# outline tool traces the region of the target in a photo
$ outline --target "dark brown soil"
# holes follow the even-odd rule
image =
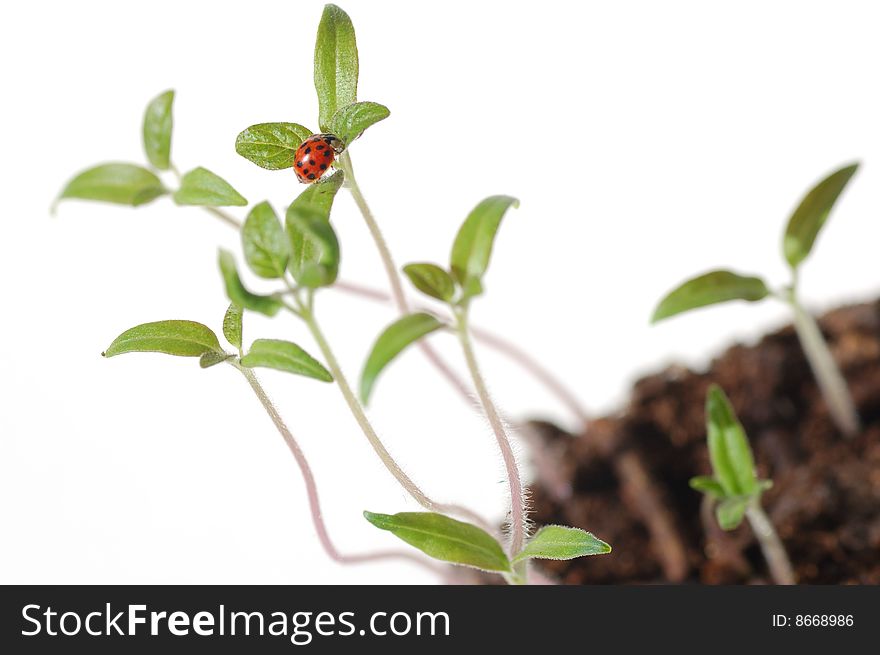
[[[860,436],[846,440],[834,427],[791,327],[766,336],[756,345],[731,347],[702,374],[675,367],[639,380],[624,412],[593,421],[582,435],[575,437],[547,423],[532,422],[539,475],[531,490],[536,524],[561,523],[586,528],[616,547],[610,555],[543,564],[545,572],[568,584],[701,582],[707,584],[770,583],[763,558],[747,524],[730,533],[721,532],[699,494],[688,487],[691,476],[710,473],[705,437],[704,402],[708,384],[718,382],[730,397],[750,438],[761,476],[773,479],[774,487],[764,495],[764,505],[788,550],[800,582],[819,584],[880,584],[880,302],[841,308],[820,318],[820,325],[849,384],[864,425]]]

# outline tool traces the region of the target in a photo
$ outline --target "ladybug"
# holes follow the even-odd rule
[[[337,155],[341,154],[344,149],[344,144],[339,138],[332,134],[314,134],[303,141],[296,151],[294,159],[294,170],[300,183],[309,184],[318,181],[330,167]]]

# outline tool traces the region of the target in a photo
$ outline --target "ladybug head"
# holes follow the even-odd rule
[[[335,135],[331,133],[323,133],[316,136],[321,137],[334,151],[338,155],[342,153],[345,149],[345,145],[342,140]]]

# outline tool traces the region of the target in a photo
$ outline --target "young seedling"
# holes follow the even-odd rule
[[[859,417],[843,376],[838,368],[815,320],[803,307],[799,299],[799,268],[812,250],[816,239],[838,198],[858,168],[858,164],[851,164],[836,171],[821,181],[807,193],[789,219],[783,238],[783,253],[791,271],[791,283],[777,291],[773,291],[761,277],[743,275],[727,270],[714,270],[687,281],[666,295],[654,311],[652,323],[698,308],[733,300],[756,302],[772,296],[788,304],[793,312],[794,326],[807,359],[837,427],[847,437],[854,437],[860,430]]]
[[[757,477],[753,456],[745,431],[737,418],[730,402],[720,387],[713,385],[709,390],[706,402],[706,417],[709,453],[714,476],[696,476],[689,481],[692,488],[705,494],[715,503],[715,515],[721,528],[728,531],[736,529],[746,517],[759,542],[773,579],[779,584],[795,584],[796,580],[786,551],[769,518],[761,506],[761,494],[772,486],[771,480],[762,480]]]
[[[498,439],[511,477],[516,505],[512,545],[508,555],[498,543],[488,522],[464,507],[432,500],[398,465],[374,430],[317,320],[315,310],[316,293],[336,283],[340,262],[340,245],[329,218],[338,190],[350,188],[393,275],[392,288],[402,310],[408,307],[386,246],[354,180],[348,148],[367,128],[389,116],[387,108],[377,103],[356,101],[358,62],[353,28],[345,12],[329,4],[320,23],[315,53],[315,84],[319,100],[319,130],[309,129],[298,123],[258,123],[243,130],[236,139],[236,152],[269,171],[294,168],[298,180],[309,184],[288,206],[281,219],[267,200],[250,206],[243,224],[222,208],[249,205],[248,201],[222,178],[200,166],[181,175],[171,156],[174,91],[167,91],[150,102],[143,120],[143,142],[148,164],[106,163],[80,173],[67,184],[57,200],[75,198],[139,206],[168,195],[180,206],[198,206],[241,231],[243,258],[254,276],[276,283],[271,293],[254,293],[242,280],[233,253],[221,249],[217,261],[227,296],[233,303],[224,321],[224,333],[238,353],[226,353],[212,331],[199,323],[173,321],[145,324],[124,332],[104,354],[108,356],[143,350],[199,358],[203,368],[226,362],[242,372],[296,458],[303,475],[318,536],[330,556],[342,563],[397,556],[396,552],[344,557],[334,548],[322,522],[314,479],[301,450],[254,375],[252,368],[267,367],[336,384],[356,422],[387,469],[426,512],[388,516],[369,514],[370,519],[440,560],[501,572],[511,582],[526,582],[525,562],[531,557],[563,558],[608,552],[609,546],[582,530],[555,526],[542,529],[526,544],[526,518],[516,463],[500,417],[488,395],[473,354],[467,317],[467,299],[478,294],[497,223],[513,199],[497,197],[467,222],[453,256],[455,284],[461,291],[453,304],[459,335],[477,390]],[[241,342],[241,315],[246,310],[272,317],[285,309],[304,322],[318,346],[325,363],[320,362],[295,343],[274,339],[258,339],[245,351]],[[426,352],[466,395],[469,391],[425,343]],[[487,548],[502,558],[485,559]],[[161,180],[164,173],[173,177],[170,182]],[[424,535],[418,539],[411,534],[414,529]],[[466,519],[467,524],[448,515]]]
[[[528,510],[518,466],[506,427],[489,393],[473,348],[469,323],[469,311],[472,300],[483,293],[483,278],[487,270],[496,233],[507,210],[518,205],[516,198],[500,195],[488,197],[478,204],[468,216],[459,231],[453,244],[448,271],[432,263],[416,263],[405,266],[403,271],[417,289],[426,295],[447,305],[454,319],[451,324],[430,313],[420,312],[406,315],[385,329],[376,341],[367,359],[361,376],[360,393],[362,401],[367,403],[379,375],[404,349],[432,333],[444,329],[453,331],[458,337],[464,358],[482,408],[491,426],[505,466],[510,498],[508,558],[512,568],[506,572],[510,581],[521,582],[527,579],[527,561],[529,557],[542,557],[541,554],[527,555],[523,553],[543,553],[540,545],[550,538],[547,532],[540,532],[527,545]],[[412,515],[399,515],[394,519],[368,514],[366,518],[379,527],[390,530],[406,541],[432,555],[436,556],[419,541],[407,537],[408,522],[416,520]],[[577,534],[584,547],[589,542],[588,555],[611,551],[609,546],[588,533],[557,526],[556,533]],[[445,524],[431,515],[420,515],[419,520],[429,522],[434,527]]]
[[[357,564],[389,559],[401,559],[413,561],[436,572],[435,568],[422,559],[405,552],[386,551],[353,555],[342,554],[336,547],[330,536],[322,515],[317,484],[306,456],[255,375],[253,369],[259,367],[270,368],[315,379],[324,382],[332,381],[332,377],[320,363],[294,343],[276,340],[257,339],[246,354],[243,349],[243,309],[232,303],[223,318],[222,333],[238,354],[226,352],[215,333],[205,325],[193,321],[171,320],[148,323],[136,326],[120,334],[101,355],[108,358],[127,353],[148,352],[184,357],[198,357],[201,368],[209,368],[226,362],[242,374],[266,411],[294,457],[304,481],[312,520],[321,545],[331,559],[341,564]]]

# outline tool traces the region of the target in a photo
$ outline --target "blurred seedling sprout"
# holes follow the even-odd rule
[[[140,207],[169,194],[178,206],[199,206],[240,231],[243,258],[252,275],[275,287],[261,293],[252,291],[241,277],[234,253],[221,249],[217,260],[229,305],[222,330],[234,353],[222,347],[216,334],[204,324],[187,320],[168,320],[141,324],[120,334],[103,354],[108,357],[139,351],[198,358],[203,369],[226,363],[242,373],[296,459],[305,482],[311,514],[319,540],[330,557],[341,563],[356,563],[391,557],[414,559],[436,571],[436,567],[413,551],[341,555],[331,540],[321,514],[316,483],[304,453],[256,377],[254,368],[268,368],[336,385],[354,419],[385,468],[425,511],[390,514],[363,513],[373,525],[390,532],[434,559],[501,574],[509,583],[527,583],[526,561],[533,558],[566,559],[610,552],[610,546],[582,529],[547,525],[529,539],[524,495],[504,422],[489,396],[474,354],[467,315],[470,299],[480,294],[494,236],[503,214],[516,200],[505,195],[488,198],[471,213],[454,243],[450,273],[428,265],[407,266],[407,273],[419,289],[448,303],[478,397],[495,434],[509,475],[511,494],[510,542],[506,552],[492,524],[464,506],[438,501],[423,491],[388,451],[362,406],[378,373],[404,346],[447,324],[426,313],[411,313],[385,242],[355,180],[348,148],[371,126],[389,116],[388,108],[374,102],[359,102],[356,97],[359,66],[354,30],[350,18],[338,6],[326,5],[318,30],[314,63],[320,134],[298,123],[256,123],[243,130],[236,139],[235,152],[267,170],[283,170],[304,162],[300,155],[311,145],[324,151],[317,159],[323,166],[305,177],[316,179],[291,201],[281,217],[267,200],[252,204],[225,179],[201,166],[181,174],[171,156],[173,90],[160,94],[148,105],[143,124],[143,140],[148,166],[129,163],[102,164],[79,173],[65,187],[57,200],[73,198]],[[316,299],[320,291],[336,286],[341,260],[340,242],[330,220],[337,192],[349,188],[380,251],[399,310],[406,315],[382,336],[370,357],[358,398],[317,318]],[[261,337],[246,347],[241,337],[244,312],[273,317],[285,310],[302,321],[320,351],[322,362],[293,341]],[[420,344],[430,359],[467,398],[471,391],[424,342]],[[243,223],[222,208],[249,207]],[[507,351],[529,369],[529,359],[511,347]],[[174,185],[161,180],[162,173],[174,178]],[[450,470],[449,485],[454,490],[456,475]],[[323,146],[332,143],[336,160]]]
[[[719,386],[713,384],[708,391],[706,402],[706,418],[708,445],[713,476],[699,476],[691,479],[689,484],[692,488],[705,494],[715,505],[715,516],[721,528],[726,531],[735,530],[746,518],[760,545],[772,577],[777,584],[796,584],[796,579],[786,551],[771,521],[761,506],[761,495],[772,486],[771,480],[762,480],[757,477],[753,456],[745,431],[740,423],[728,398]]]
[[[860,421],[846,382],[831,353],[814,318],[805,310],[799,299],[799,268],[811,252],[817,238],[837,200],[858,168],[858,164],[854,163],[837,170],[821,181],[807,193],[790,217],[783,238],[783,253],[791,272],[790,284],[774,292],[761,277],[743,275],[729,270],[713,270],[685,282],[666,295],[657,306],[651,320],[654,323],[693,309],[734,300],[754,302],[773,296],[789,305],[793,313],[794,326],[804,352],[829,409],[830,415],[840,431],[847,437],[854,437],[860,431]]]

